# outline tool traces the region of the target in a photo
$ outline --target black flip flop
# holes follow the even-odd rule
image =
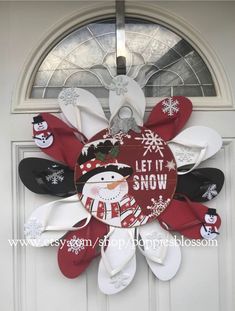
[[[224,175],[222,171],[218,169],[214,168],[200,168],[194,170],[187,174],[183,175],[178,175],[176,193],[181,193],[187,196],[191,201],[198,202],[206,202],[211,200],[218,195],[222,188],[224,183]],[[181,198],[176,198],[179,199]]]
[[[67,197],[75,194],[76,192],[74,181],[74,171],[70,170],[67,166],[48,160],[40,158],[24,158],[19,164],[19,175],[21,180],[26,187],[31,191],[38,194],[49,194],[61,197]]]

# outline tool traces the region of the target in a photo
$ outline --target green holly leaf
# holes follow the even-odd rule
[[[97,152],[95,155],[97,160],[104,161],[106,157],[105,154],[104,154],[101,152]]]
[[[110,151],[109,153],[111,157],[116,158],[118,156],[119,152],[119,146],[114,146]]]

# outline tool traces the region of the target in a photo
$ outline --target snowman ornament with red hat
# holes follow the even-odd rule
[[[39,115],[33,118],[33,120],[32,125],[33,123],[33,137],[35,142],[38,147],[43,148],[47,148],[51,146],[53,142],[53,135],[51,131],[50,131],[47,123],[43,118],[41,115]]]
[[[126,164],[118,162],[117,157],[119,150],[118,144],[111,140],[97,140],[85,146],[78,160],[78,164],[80,169],[81,174],[76,185],[81,200],[86,209],[95,217],[104,222],[112,226],[123,227],[128,228],[138,226],[147,223],[150,219],[151,216],[145,214],[132,195],[128,194],[129,190],[128,180],[131,176],[133,172],[132,167]]]

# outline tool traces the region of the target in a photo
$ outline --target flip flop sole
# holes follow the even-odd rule
[[[201,151],[205,146],[205,152],[201,160],[204,161],[210,158],[220,150],[222,146],[222,139],[220,135],[214,130],[210,128],[202,126],[194,126],[186,129],[179,134],[172,140],[167,143],[172,152],[175,158],[178,168],[182,167],[186,165],[190,165],[194,164],[198,161]]]
[[[144,94],[141,88],[137,82],[133,79],[127,76],[123,75],[119,75],[114,78],[109,88],[110,89],[109,96],[109,106],[111,114],[110,122],[117,113],[118,113],[119,109],[124,106],[128,106],[132,109],[133,115],[138,125],[142,126],[143,124],[144,113],[145,113],[146,102]]]
[[[224,182],[224,175],[222,171],[218,169],[214,168],[199,168],[185,175],[180,175],[178,176],[176,192],[181,193],[187,196],[191,200],[195,202],[206,202],[211,200],[219,194],[222,189]]]
[[[70,196],[76,193],[74,182],[74,172],[67,167],[63,165],[46,159],[38,158],[24,158],[20,163],[18,169],[21,180],[26,187],[31,191],[38,194],[49,194],[64,197]]]
[[[79,201],[76,194],[74,196],[45,204],[39,207],[33,211],[25,225],[24,229],[26,238],[30,245],[38,247],[48,246],[53,242],[58,240],[66,234],[68,230],[67,228],[72,228],[77,222],[88,218],[90,215],[84,208]]]
[[[190,117],[192,112],[192,102],[188,98],[181,96],[175,96],[169,97],[164,99],[155,105],[148,118],[144,126],[152,130],[165,140],[170,140],[174,138],[180,131],[183,128]]]
[[[66,234],[63,240],[64,246],[59,248],[57,258],[59,267],[63,275],[69,278],[75,278],[82,274],[90,264],[96,257],[100,255],[99,241],[101,240],[108,231],[108,226],[105,225],[98,221],[94,218],[92,218],[87,226],[77,231],[69,232]]]
[[[143,247],[144,249],[143,253],[150,268],[154,274],[159,280],[164,281],[168,281],[172,279],[177,273],[180,267],[181,263],[181,251],[180,247],[176,242],[171,234],[167,233],[161,226],[158,222],[154,222],[139,228],[139,233],[144,243]],[[151,260],[157,258],[161,261],[161,263]]]
[[[215,211],[215,209],[210,209],[200,203],[190,202],[187,198],[187,202],[176,200],[174,199],[168,207],[158,218],[158,220],[163,228],[172,231],[176,231],[180,233],[186,237],[191,239],[195,239],[210,238],[208,235],[208,237],[202,236],[201,231],[201,227],[208,228],[208,233],[212,229],[219,229],[221,225],[221,220],[220,216],[216,213],[216,218],[212,219],[207,217],[207,213],[211,210]],[[216,234],[212,235],[210,239],[215,238]]]
[[[45,153],[57,161],[61,162],[69,166],[73,170],[75,166],[77,158],[82,149],[83,145],[78,139],[75,135],[76,130],[71,128],[64,122],[60,119],[49,113],[42,113],[34,118],[35,120],[40,118],[44,126],[39,127],[41,123],[37,123],[33,122],[33,135],[35,142],[41,149]],[[43,143],[43,141],[47,142],[47,138],[51,139],[51,137],[53,138],[51,143],[46,145],[46,147],[41,147],[41,143]],[[40,142],[40,144],[37,143]]]
[[[113,270],[118,270],[119,267],[123,266],[123,268],[112,276],[110,275],[105,266],[102,256],[99,264],[98,275],[98,284],[100,289],[104,294],[109,295],[115,294],[121,291],[127,287],[132,281],[134,277],[136,270],[136,260],[135,253],[128,262],[127,260],[133,252],[132,245],[129,241],[130,241],[130,236],[127,229],[123,229],[115,228],[114,233],[110,236],[108,245],[105,252],[105,255]]]
[[[69,88],[64,90],[60,93],[58,98],[60,107],[63,113],[72,126],[82,132],[88,139],[94,136],[98,132],[104,129],[108,126],[108,121],[103,111],[101,104],[97,98],[93,94],[86,90],[79,88]]]

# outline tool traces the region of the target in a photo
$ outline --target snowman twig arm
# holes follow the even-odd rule
[[[33,139],[42,140],[40,137],[34,136],[33,135]]]

